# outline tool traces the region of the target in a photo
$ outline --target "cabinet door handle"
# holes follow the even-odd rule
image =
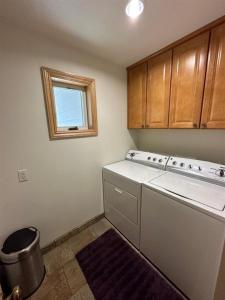
[[[207,124],[206,123],[202,123],[204,124],[201,124],[202,129],[203,128],[207,128]]]
[[[116,192],[120,194],[124,193],[121,191],[123,190],[118,189],[120,188],[115,187],[114,190]]]
[[[141,125],[141,128],[144,128],[144,125]]]
[[[195,122],[193,125],[194,128],[197,128],[197,124]]]

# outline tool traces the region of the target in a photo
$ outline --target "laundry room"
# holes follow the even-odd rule
[[[0,176],[0,299],[20,300],[225,300],[225,4],[225,0],[66,0],[0,0],[0,168],[2,172]]]

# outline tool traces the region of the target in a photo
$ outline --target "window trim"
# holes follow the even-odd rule
[[[49,134],[51,140],[59,139],[83,137],[94,136],[98,136],[97,115],[96,98],[95,81],[94,79],[63,72],[48,68],[49,67],[41,67],[42,80],[43,86],[46,109],[47,118],[48,122]],[[71,86],[72,88],[79,87],[84,88],[86,91],[87,123],[89,128],[82,128],[78,130],[69,130],[63,131],[58,129],[56,119],[56,114],[54,97],[53,88],[54,84],[59,85],[67,87]]]

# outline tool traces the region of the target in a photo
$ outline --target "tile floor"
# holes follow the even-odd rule
[[[89,287],[83,274],[75,257],[76,253],[113,226],[104,218],[99,221],[68,240],[59,246],[50,251],[43,256],[46,269],[46,276],[41,286],[36,293],[31,296],[28,300],[93,300],[95,299]],[[0,292],[0,300],[1,298],[1,290]]]

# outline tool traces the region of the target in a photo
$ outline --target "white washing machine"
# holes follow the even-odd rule
[[[182,158],[170,157],[166,169],[168,171],[161,176],[143,185],[142,193],[141,226],[141,237],[140,248],[142,253],[172,281],[186,296],[192,300],[207,300],[224,299],[225,291],[223,287],[223,295],[215,299],[215,294],[224,246],[225,232],[225,166],[208,162]],[[225,278],[223,278],[224,284],[225,287]]]
[[[104,201],[105,216],[131,243],[139,249],[140,237],[140,218],[141,196],[142,182],[158,177],[163,173],[168,160],[168,156],[152,153],[133,150],[129,150],[126,156],[125,160],[108,165],[103,168],[103,179]]]

